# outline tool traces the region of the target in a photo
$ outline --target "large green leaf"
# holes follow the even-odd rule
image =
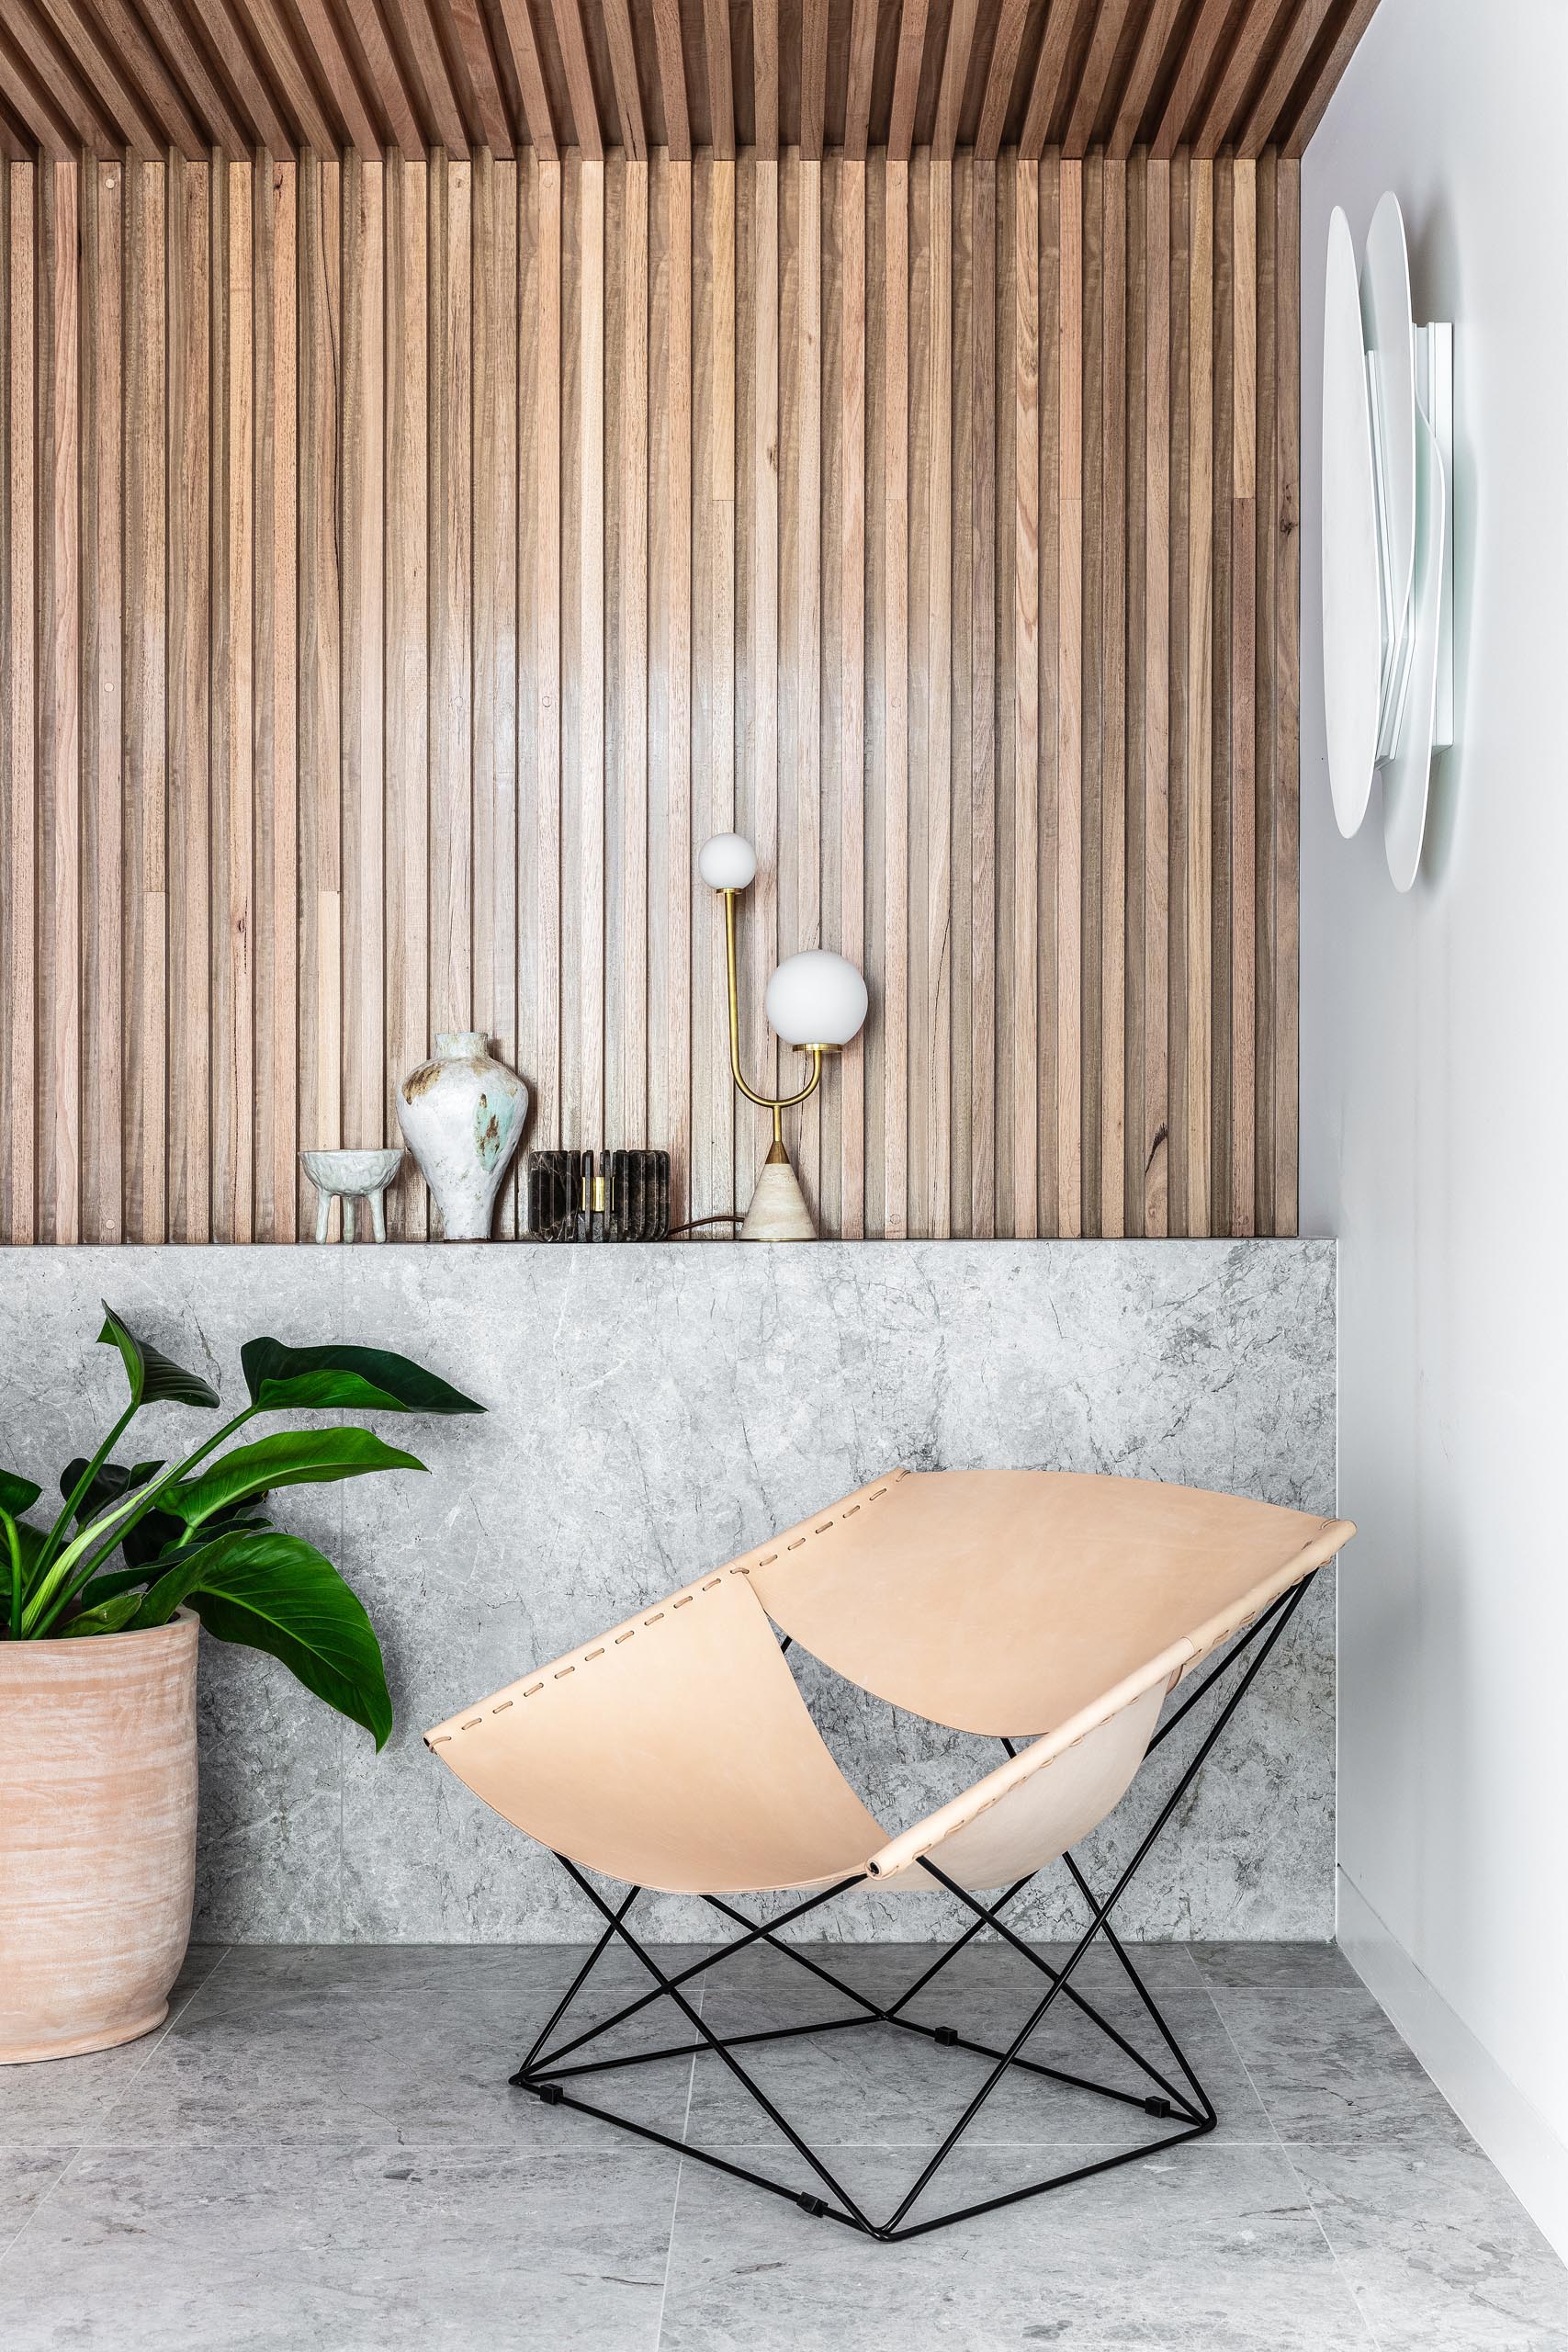
[[[40,1486],[12,1472],[0,1469],[0,1507],[14,1518],[18,1518],[39,1499],[42,1490]]]
[[[141,1598],[137,1592],[127,1590],[115,1597],[104,1600],[73,1616],[57,1630],[62,1638],[87,1636],[123,1630],[137,1612]]]
[[[76,1526],[85,1527],[133,1488],[140,1487],[165,1468],[163,1459],[138,1463],[129,1469],[114,1461],[102,1464],[80,1499],[74,1517]],[[160,1507],[152,1510],[127,1531],[122,1546],[126,1561],[133,1566],[147,1564],[175,1546],[184,1538],[184,1521]],[[87,1464],[86,1459],[80,1457],[69,1464],[60,1481],[62,1495],[69,1498]]]
[[[170,1487],[164,1499],[169,1510],[195,1529],[217,1514],[254,1500],[275,1487],[303,1483],[335,1481],[389,1469],[425,1469],[412,1454],[389,1447],[371,1430],[351,1427],[316,1430],[278,1432],[255,1442],[232,1449],[197,1477]]]
[[[147,1594],[135,1619],[137,1627],[164,1623],[186,1600],[218,1638],[275,1655],[311,1691],[370,1731],[379,1750],[391,1731],[392,1713],[379,1645],[365,1608],[332,1563],[300,1537],[269,1529],[227,1532],[179,1557]]]
[[[392,1351],[350,1346],[328,1345],[294,1349],[268,1337],[248,1341],[242,1351],[242,1363],[251,1398],[257,1408],[341,1408],[454,1415],[478,1413],[487,1409],[409,1359]]]
[[[208,1382],[184,1369],[130,1330],[122,1318],[103,1301],[106,1322],[98,1336],[99,1343],[116,1345],[125,1365],[133,1408],[152,1403],[175,1402],[202,1408],[216,1408],[220,1402],[217,1393]]]

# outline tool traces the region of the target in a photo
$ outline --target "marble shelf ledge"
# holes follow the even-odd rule
[[[84,1248],[0,1251],[0,1412],[8,1462],[42,1478],[94,1441],[118,1408],[118,1360],[94,1343],[105,1296],[157,1343],[239,1392],[238,1348],[251,1335],[381,1342],[411,1352],[484,1401],[484,1418],[398,1427],[432,1472],[299,1491],[288,1515],[344,1565],[382,1631],[399,1724],[386,1753],[310,1700],[274,1662],[207,1643],[202,1680],[203,1803],[197,1932],[217,1940],[573,1940],[589,1931],[586,1909],[552,1869],[433,1764],[418,1736],[431,1722],[890,1466],[1056,1466],[1161,1476],[1327,1512],[1335,1506],[1334,1244],[1320,1240],[630,1245]],[[1324,1577],[1209,1770],[1123,1925],[1133,1936],[1324,1938],[1334,1927],[1334,1672],[1332,1577]],[[888,1825],[912,1818],[978,1770],[981,1746],[864,1702],[802,1660],[813,1704],[849,1775]],[[817,1932],[919,1938],[943,1929],[935,1899],[882,1894],[813,1917]],[[1107,1873],[1159,1798],[1165,1749],[1096,1838],[1095,1868]],[[712,1922],[683,1898],[648,1898],[638,1916],[649,1935],[706,1935]],[[1060,1933],[1076,1913],[1055,1872],[1019,1908],[1028,1932]],[[182,1436],[170,1408],[138,1428],[138,1453],[168,1453]]]

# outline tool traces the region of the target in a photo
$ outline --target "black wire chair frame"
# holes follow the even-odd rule
[[[1008,1927],[1000,1914],[1039,1873],[1030,1872],[988,1905],[948,1877],[928,1853],[921,1865],[973,1917],[962,1931],[891,2005],[882,2006],[837,1976],[800,1945],[781,1940],[781,1930],[872,1878],[861,1871],[814,1893],[766,1922],[757,1923],[714,1894],[701,1898],[742,1931],[736,1939],[669,1974],[626,1924],[642,1888],[633,1886],[615,1909],[579,1867],[562,1854],[555,1857],[605,1922],[604,1931],[510,2082],[550,2106],[567,2106],[789,2200],[807,2214],[840,2223],[881,2243],[899,2243],[1154,2155],[1214,2131],[1218,2114],[1110,1920],[1292,1617],[1314,1579],[1310,1574],[1260,1613],[1181,1705],[1156,1728],[1147,1752],[1161,1745],[1252,1649],[1251,1659],[1109,1894],[1097,1898],[1071,1852],[1062,1858],[1090,1913],[1089,1925],[1058,1970]],[[875,2025],[889,2027],[993,2060],[989,2073],[889,2217],[874,2222],[734,2054],[750,2045]],[[1175,2129],[1046,2178],[917,2221],[908,2217],[999,2084],[1011,2073],[1043,2077],[1171,2121]],[[573,2096],[570,2084],[633,2066],[706,2054],[716,2056],[816,2176],[826,2195],[792,2187],[720,2154]],[[988,1928],[1046,1980],[1043,1994],[1006,2050],[995,2050],[952,2027],[922,2024],[901,2013],[971,1941]],[[769,1946],[854,2004],[855,2015],[728,2036],[715,2032],[682,1988],[759,1942]],[[1024,2049],[1058,1999],[1068,2002],[1143,2073],[1153,2087],[1141,2095],[1028,2059]],[[1071,1980],[1090,1946],[1103,1936],[1163,2044],[1171,2073],[1142,2052],[1097,2008]],[[547,2046],[606,1952],[616,1943],[626,1947],[654,1982],[647,1992],[549,2052]],[[671,2002],[697,2039],[615,2057],[575,2056],[660,1999]]]

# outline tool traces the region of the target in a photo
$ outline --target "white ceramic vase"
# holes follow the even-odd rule
[[[525,1081],[490,1055],[482,1033],[437,1033],[435,1057],[411,1072],[400,1087],[397,1107],[400,1127],[440,1211],[446,1240],[483,1240],[489,1238],[495,1199],[522,1134],[531,1097]]]

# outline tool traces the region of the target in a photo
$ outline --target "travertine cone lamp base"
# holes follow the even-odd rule
[[[818,1237],[797,1180],[782,1146],[774,1144],[763,1167],[739,1237],[744,1241],[814,1241]]]

